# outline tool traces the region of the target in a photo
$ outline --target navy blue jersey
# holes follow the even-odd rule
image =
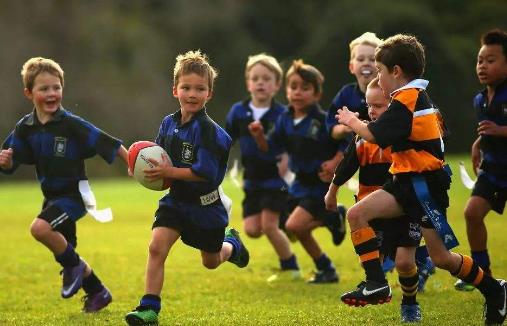
[[[359,113],[359,118],[362,120],[369,120],[367,104],[365,98],[365,94],[360,89],[358,83],[351,83],[342,87],[333,100],[328,110],[326,121],[326,128],[330,135],[334,126],[338,124],[338,122],[335,117],[337,110],[345,106],[351,111]],[[339,141],[340,145],[339,147],[340,151],[345,151],[349,144],[353,139],[352,134]]]
[[[180,168],[190,168],[193,173],[205,179],[205,181],[174,180],[171,186],[170,193],[161,199],[160,205],[175,206],[182,205],[190,209],[194,208],[202,213],[189,214],[189,218],[194,219],[194,223],[206,227],[223,227],[228,223],[227,215],[221,201],[215,201],[211,204],[205,203],[199,205],[199,199],[215,193],[222,182],[226,172],[228,158],[232,140],[226,132],[207,115],[205,107],[193,116],[191,120],[181,125],[181,111],[167,116],[163,119],[155,142],[165,149],[171,159],[174,166]],[[211,212],[220,209],[221,214],[205,214],[206,211]]]
[[[26,164],[35,165],[37,176],[44,196],[49,199],[71,195],[79,195],[78,182],[86,179],[84,160],[99,154],[107,163],[112,163],[122,142],[109,135],[83,119],[61,108],[55,112],[50,121],[42,125],[37,118],[35,111],[23,117],[18,123],[2,145],[2,149],[13,148],[13,167],[8,170],[0,170],[1,172],[9,174],[14,172],[20,164]]]
[[[494,184],[503,188],[507,187],[507,138],[488,135],[481,136],[480,146],[483,156],[481,167],[487,178]],[[479,122],[486,120],[492,121],[501,126],[507,126],[507,79],[496,87],[495,94],[488,106],[487,90],[480,92],[474,99],[474,107],[476,111]]]
[[[297,124],[294,123],[294,110],[289,106],[289,110],[281,114],[276,123],[274,131],[268,139],[270,149],[278,153],[286,151],[289,156],[289,169],[296,174],[296,178],[293,184],[289,188],[289,195],[297,198],[310,197],[323,199],[329,184],[321,181],[318,176],[322,163],[333,158],[337,151],[337,143],[330,138],[325,125],[326,114],[317,104],[308,109],[308,114]]]
[[[252,110],[249,105],[249,100],[235,103],[231,108],[227,116],[226,123],[226,130],[232,138],[233,141],[239,140],[241,155],[241,159],[244,170],[243,177],[245,190],[268,189],[280,188],[287,185],[279,175],[277,165],[277,155],[271,150],[265,153],[259,149],[254,139],[251,135],[248,129],[248,125],[254,121]],[[260,120],[267,138],[273,132],[276,121],[281,114],[286,111],[285,107],[277,102],[273,101],[269,109],[263,115]]]

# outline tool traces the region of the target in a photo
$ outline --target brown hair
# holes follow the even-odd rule
[[[39,74],[43,72],[47,72],[59,78],[61,84],[63,88],[64,84],[64,72],[58,63],[50,59],[45,58],[41,57],[33,57],[26,61],[23,66],[21,72],[23,83],[25,88],[31,91],[33,88],[35,79]]]
[[[173,80],[174,86],[178,86],[179,78],[180,76],[189,74],[194,73],[204,78],[207,78],[208,82],[209,90],[212,91],[213,89],[214,81],[218,74],[215,69],[211,66],[209,62],[208,57],[199,50],[194,51],[189,51],[184,54],[181,54],[177,56],[173,74]]]
[[[425,66],[425,55],[423,45],[419,42],[415,36],[402,34],[397,34],[385,40],[377,49],[375,55],[375,60],[385,65],[391,72],[395,65],[397,65],[401,68],[406,78],[410,80],[419,78],[423,75]]]
[[[290,76],[294,74],[298,74],[305,82],[312,84],[315,90],[315,93],[322,93],[323,89],[324,76],[322,74],[318,69],[311,65],[304,63],[302,59],[294,60],[291,66],[288,70],[285,77],[287,82]]]

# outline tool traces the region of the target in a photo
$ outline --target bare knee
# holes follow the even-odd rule
[[[407,273],[413,270],[416,266],[414,260],[405,258],[405,257],[400,258],[396,257],[395,266],[396,264],[396,270],[402,272],[407,272]]]
[[[165,260],[167,251],[162,246],[162,245],[156,242],[152,241],[149,246],[149,254],[150,258],[160,260],[160,259]]]
[[[31,233],[34,238],[40,241],[42,239],[46,237],[48,233],[52,231],[50,225],[46,222],[42,220],[37,219],[31,224],[30,231]]]
[[[347,215],[346,216],[348,221],[350,225],[355,225],[359,223],[360,223],[361,219],[360,209],[357,208],[357,206],[353,206],[347,211]]]
[[[220,264],[220,262],[218,260],[214,259],[207,259],[203,258],[202,263],[205,268],[210,269],[216,269]]]
[[[249,227],[245,226],[244,230],[246,235],[251,238],[258,238],[262,236],[262,232],[261,229],[257,228]]]
[[[483,222],[485,217],[475,206],[471,205],[467,205],[464,212],[465,218],[467,224],[475,225],[484,223]]]

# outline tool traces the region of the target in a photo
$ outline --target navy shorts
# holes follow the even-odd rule
[[[494,211],[502,215],[504,210],[507,197],[507,188],[501,188],[495,185],[483,174],[478,177],[472,192],[472,196],[477,196],[483,198],[488,201]]]
[[[275,212],[282,212],[285,210],[287,203],[287,190],[284,188],[277,188],[273,189],[267,189],[245,190],[245,196],[242,202],[243,214],[243,218],[261,213],[262,209],[269,209]]]
[[[43,203],[42,210],[38,217],[49,223],[53,230],[62,234],[67,241],[75,248],[77,247],[76,220],[80,217],[85,215],[86,212],[83,205],[81,198],[61,197],[63,198],[50,199],[45,199]],[[81,216],[79,213],[81,210]]]
[[[407,217],[412,223],[416,223],[425,228],[434,228],[433,224],[427,216],[419,201],[412,184],[411,174],[406,173],[404,174],[398,174],[394,176],[383,185],[383,190],[393,195],[402,208]],[[423,173],[430,195],[441,212],[445,215],[447,207],[449,206],[449,198],[447,192],[450,186],[451,179],[447,172],[442,170]]]
[[[194,224],[191,219],[190,219],[174,207],[168,206],[159,206],[155,214],[155,220],[151,228],[162,227],[170,228],[179,232],[181,236],[181,240],[186,244],[194,248],[211,253],[216,253],[220,252],[223,244],[225,232],[225,227],[213,228],[204,228],[201,226]]]
[[[303,208],[311,214],[314,219],[321,220],[325,221],[332,212],[328,211],[325,207],[325,203],[323,198],[319,199],[315,198],[297,198],[289,196],[287,207],[287,215],[289,216],[296,207],[299,206]]]
[[[400,218],[386,219],[374,219],[370,221],[370,225],[375,231],[379,243],[380,253],[385,257],[389,257],[395,261],[397,247],[418,247],[422,237],[421,229],[420,225],[411,221],[406,217],[398,217]]]

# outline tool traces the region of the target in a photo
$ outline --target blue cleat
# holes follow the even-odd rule
[[[234,256],[229,258],[229,262],[230,262],[236,265],[240,268],[243,268],[247,266],[249,262],[249,253],[243,242],[241,240],[238,231],[232,228],[227,228],[225,232],[225,238],[230,237],[230,238],[234,238],[239,242],[240,246],[239,250]]]
[[[104,308],[112,302],[112,296],[109,290],[104,286],[103,289],[97,293],[85,295],[82,299],[84,302],[83,312],[88,313],[96,312]]]
[[[410,305],[403,305],[402,303],[401,308],[401,322],[404,323],[410,323],[419,322],[422,320],[422,316],[420,308],[418,304]]]
[[[69,298],[78,292],[82,285],[83,278],[86,267],[86,263],[80,258],[79,264],[75,266],[71,267],[65,267],[60,273],[63,277],[63,283],[61,291],[61,296],[64,298]]]
[[[418,288],[418,292],[423,292],[425,287],[425,285],[430,275],[434,274],[435,272],[435,266],[432,261],[429,257],[427,257],[425,262],[421,264],[420,261],[416,261],[418,268],[419,279]]]

